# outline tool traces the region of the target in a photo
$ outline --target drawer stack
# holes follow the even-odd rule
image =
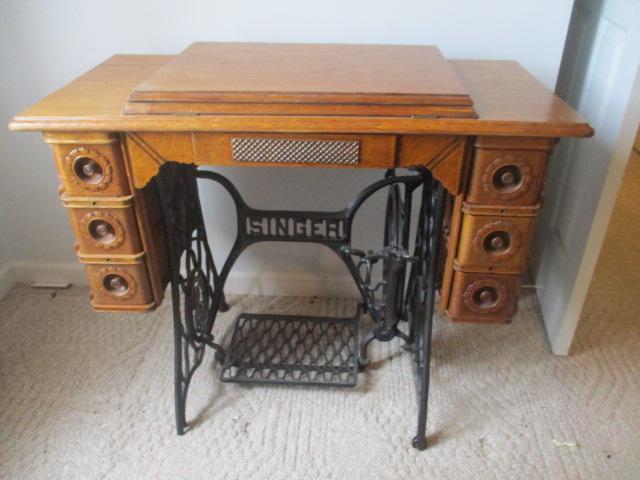
[[[61,184],[60,195],[62,202],[67,209],[76,238],[76,252],[80,261],[84,263],[91,291],[91,303],[94,309],[101,311],[148,311],[160,304],[165,284],[161,258],[163,235],[159,231],[161,224],[159,215],[140,215],[140,211],[156,208],[152,200],[154,184],[142,190],[132,191],[129,185],[119,136],[115,134],[99,133],[81,134],[57,133],[45,135],[45,139],[52,147]]]
[[[466,194],[457,200],[456,230],[458,234],[450,241],[449,250],[456,253],[452,255],[451,272],[443,282],[443,300],[446,306],[445,314],[453,320],[498,323],[508,322],[515,313],[517,306],[517,295],[520,279],[526,269],[528,253],[537,214],[540,208],[540,200],[549,152],[555,143],[553,139],[496,137],[478,137],[473,148],[469,182]]]

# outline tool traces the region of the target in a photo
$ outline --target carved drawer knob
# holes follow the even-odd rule
[[[473,249],[475,253],[491,260],[491,262],[502,262],[507,260],[521,252],[521,248],[523,235],[518,226],[507,219],[499,219],[485,224],[475,232],[473,239]]]
[[[509,249],[511,242],[511,236],[508,232],[504,231],[494,231],[485,237],[483,246],[485,251],[492,254],[500,254],[504,252]]]
[[[496,157],[484,168],[481,181],[485,193],[489,196],[497,200],[506,200],[518,198],[526,193],[534,180],[533,171],[532,166],[526,158],[521,156],[508,154],[503,156]]]
[[[99,184],[104,178],[104,172],[100,164],[92,158],[80,156],[75,159],[74,166],[74,172],[77,177],[84,182],[91,184]]]
[[[522,173],[519,167],[515,165],[505,165],[495,171],[493,179],[494,186],[498,191],[508,193],[515,191],[521,186],[522,180]]]
[[[125,301],[135,297],[137,290],[137,283],[135,277],[123,268],[119,267],[106,267],[99,272],[100,284],[99,284],[114,300],[121,301]]]
[[[106,211],[97,210],[87,213],[82,219],[80,223],[81,229],[85,238],[96,246],[106,250],[114,249],[119,247],[123,244],[125,237],[125,231],[123,226],[116,216]]]
[[[515,175],[511,172],[507,171],[502,174],[500,178],[501,182],[506,185],[513,184],[515,179]]]
[[[97,150],[82,146],[71,149],[64,157],[65,167],[65,171],[70,173],[70,179],[84,190],[97,191],[103,190],[111,184],[113,172],[112,166],[110,160],[104,155]]]
[[[122,296],[126,295],[129,291],[129,286],[127,281],[122,276],[115,274],[111,274],[104,277],[103,282],[105,289],[110,293],[117,296]]]
[[[479,314],[487,314],[496,313],[506,305],[507,300],[507,287],[503,282],[490,278],[475,281],[466,286],[463,295],[463,300],[466,307],[470,310]]]
[[[97,234],[101,237],[103,237],[107,235],[109,228],[109,227],[106,223],[102,222],[96,226],[95,229]]]
[[[99,243],[107,245],[112,243],[117,239],[116,231],[113,225],[104,220],[98,219],[90,222],[89,225],[89,232],[92,238]]]
[[[491,239],[490,244],[493,249],[503,249],[505,245],[505,241],[500,237],[496,236]]]
[[[498,298],[498,294],[495,288],[491,287],[484,287],[479,289],[474,296],[474,300],[477,305],[482,308],[489,308],[495,305]]]

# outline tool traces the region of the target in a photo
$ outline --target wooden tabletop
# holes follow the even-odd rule
[[[172,58],[133,90],[129,98],[133,101],[233,102],[267,102],[377,103],[433,105],[473,105],[468,93],[436,46],[312,44],[227,43],[194,43],[184,51]]]
[[[15,130],[56,131],[230,131],[361,133],[379,133],[541,136],[549,137],[590,136],[593,132],[586,121],[515,62],[503,61],[449,61],[450,68],[457,74],[458,81],[471,98],[478,118],[426,118],[415,116],[272,115],[231,114],[227,115],[158,115],[124,114],[124,108],[132,91],[149,79],[163,66],[175,58],[171,56],[131,55],[115,55],[89,72],[17,115],[9,125]],[[460,92],[459,87],[454,85],[450,91]]]

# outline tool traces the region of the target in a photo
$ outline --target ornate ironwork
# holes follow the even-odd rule
[[[365,368],[367,361],[367,347],[373,339],[387,342],[399,336],[413,353],[418,397],[418,428],[413,443],[416,448],[425,448],[426,415],[429,381],[430,350],[434,296],[437,280],[439,241],[441,236],[444,189],[425,168],[417,168],[407,175],[398,175],[390,169],[383,179],[364,189],[345,209],[336,212],[264,210],[249,207],[231,182],[219,173],[198,170],[193,166],[170,163],[162,166],[158,181],[165,220],[171,265],[176,357],[176,416],[179,434],[187,428],[184,411],[189,382],[194,371],[202,361],[205,345],[212,346],[223,365],[221,381],[355,385],[355,367]],[[341,319],[245,314],[238,319],[226,360],[222,347],[213,341],[211,330],[218,311],[225,306],[223,288],[231,269],[243,250],[254,243],[263,241],[310,242],[327,246],[345,263],[363,298],[355,319]],[[198,197],[197,179],[213,180],[225,188],[234,201],[237,213],[237,238],[219,273],[215,268],[207,240]],[[362,204],[374,193],[386,187],[388,191],[383,248],[377,251],[364,252],[351,247],[353,221]],[[360,311],[371,314],[375,324],[361,341],[357,358],[354,354]],[[421,186],[420,209],[413,250],[410,254],[412,198]],[[332,353],[328,356],[312,343],[319,338]],[[377,269],[381,269],[381,280],[377,280]]]
[[[174,327],[175,371],[175,408],[177,434],[181,435],[186,432],[187,425],[185,412],[187,395],[192,376],[202,362],[206,344],[215,349],[217,358],[222,361],[224,355],[222,347],[214,342],[211,332],[218,311],[227,309],[224,297],[222,284],[213,260],[206,234],[199,198],[196,171],[194,167],[170,163],[162,166],[157,180],[161,201],[170,263]]]
[[[414,355],[414,372],[416,383],[418,406],[418,414],[417,431],[412,443],[415,448],[422,450],[426,448],[426,428],[430,373],[431,346],[435,297],[435,286],[437,281],[438,263],[438,256],[442,234],[444,191],[442,186],[432,178],[430,189],[423,189],[414,256],[418,260],[412,265],[405,302],[406,316],[410,326],[410,341]]]

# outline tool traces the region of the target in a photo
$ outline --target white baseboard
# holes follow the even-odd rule
[[[262,273],[252,274],[232,272],[227,281],[225,292],[232,294],[272,295],[283,296],[351,298],[358,298],[358,292],[351,276],[326,276],[309,274],[271,273]],[[6,281],[9,286],[7,291],[17,282],[26,284],[41,283],[45,284],[50,283],[58,284],[63,283],[69,283],[86,286],[88,284],[86,275],[82,264],[74,262],[60,263],[14,262],[7,269],[9,273]],[[0,272],[0,294],[2,291],[2,277]]]
[[[76,285],[88,285],[88,281],[82,264],[74,262],[62,263],[28,262],[15,262],[11,264],[17,282],[21,283],[30,284],[36,283],[43,284],[59,284],[70,283]]]
[[[0,267],[0,299],[4,298],[4,297],[14,286],[17,282],[13,268],[11,264],[6,264]]]

